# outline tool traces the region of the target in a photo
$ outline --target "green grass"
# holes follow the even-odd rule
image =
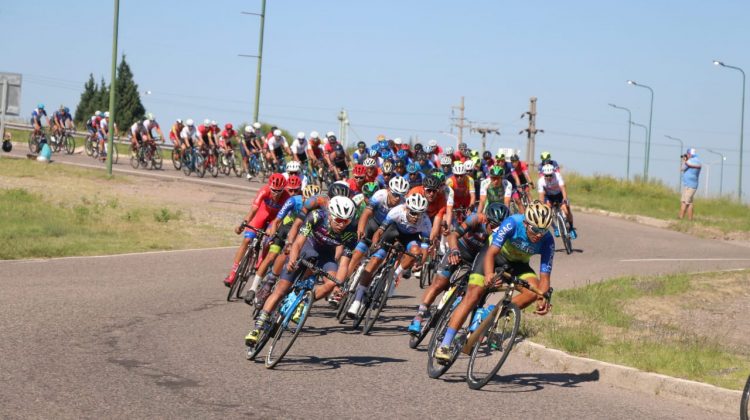
[[[626,181],[608,176],[599,175],[588,177],[568,172],[565,176],[567,188],[573,204],[585,207],[633,215],[642,215],[675,222],[673,228],[680,230],[688,230],[691,223],[687,221],[677,222],[677,216],[680,205],[680,197],[677,192],[658,181],[650,181],[646,183],[638,181]],[[719,229],[723,232],[741,231],[746,232],[750,231],[750,206],[740,204],[726,197],[711,199],[696,197],[695,204],[695,216],[693,224]]]
[[[643,322],[644,314],[637,320],[639,298],[658,299],[657,305],[666,309],[677,300],[683,305],[693,305],[691,292],[720,294],[710,286],[714,280],[727,278],[727,273],[706,273],[697,275],[677,274],[658,277],[623,277],[574,289],[558,291],[553,298],[554,309],[550,317],[536,317],[528,307],[523,320],[522,333],[535,341],[577,355],[634,367],[643,370],[694,380],[732,389],[742,389],[750,367],[747,354],[738,354],[720,342],[695,333],[686,325],[658,321],[658,314],[650,313]],[[735,274],[743,281],[747,281],[750,270]]]

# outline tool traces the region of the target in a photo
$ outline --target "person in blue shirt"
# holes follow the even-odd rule
[[[54,125],[54,131],[56,136],[61,135],[64,128],[68,127],[72,127],[72,117],[70,113],[68,108],[61,105],[60,109],[53,113],[53,118],[50,119],[50,125]]]
[[[365,159],[369,156],[369,151],[366,146],[365,142],[360,141],[357,145],[357,150],[355,150],[352,156],[352,159],[355,164],[363,164]]]
[[[422,181],[425,175],[421,171],[420,165],[417,163],[409,163],[406,168],[408,175],[407,179],[411,187],[422,186]]]
[[[44,104],[40,104],[31,112],[30,124],[33,126],[35,135],[41,134],[42,124],[41,120],[43,116],[47,121],[49,125],[49,120],[46,112]]]
[[[683,186],[679,216],[680,220],[684,218],[686,211],[689,220],[693,220],[693,199],[698,187],[701,168],[701,162],[694,148],[690,148],[682,158],[682,186]]]

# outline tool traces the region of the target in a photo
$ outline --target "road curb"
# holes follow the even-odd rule
[[[585,213],[607,216],[636,222],[648,226],[660,228],[669,228],[672,222],[661,219],[638,215],[632,215],[585,207],[571,206],[573,210]]]
[[[598,371],[600,382],[631,390],[644,392],[674,400],[702,408],[729,414],[736,414],[739,408],[742,392],[730,390],[707,384],[644,371],[633,368],[571,355],[559,350],[548,348],[542,345],[525,340],[517,344],[516,349],[532,360],[547,368],[573,373],[589,373],[593,370]]]

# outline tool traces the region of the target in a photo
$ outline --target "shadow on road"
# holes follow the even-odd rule
[[[386,363],[401,363],[408,360],[387,357],[375,356],[344,356],[323,358],[315,356],[291,356],[287,355],[274,369],[280,371],[309,371],[338,369],[343,366],[350,365],[360,367],[368,367],[377,366]]]
[[[481,391],[494,392],[529,392],[542,390],[547,386],[553,386],[569,388],[576,388],[580,383],[587,382],[595,382],[599,380],[599,372],[597,368],[589,373],[576,374],[572,373],[515,374],[502,376],[495,376]],[[457,375],[444,378],[445,382],[461,382],[465,381],[465,375]]]

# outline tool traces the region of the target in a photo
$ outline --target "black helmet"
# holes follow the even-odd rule
[[[349,186],[343,183],[335,182],[329,186],[327,194],[329,198],[337,196],[349,197],[351,192]]]
[[[483,154],[483,159],[491,159],[492,157],[492,153],[489,151],[485,151]]]
[[[413,148],[415,152],[422,152],[424,150],[422,145],[421,143],[418,143],[414,144]]]
[[[2,144],[2,150],[5,152],[10,152],[12,149],[12,142],[9,140],[4,140]]]
[[[357,147],[360,148],[366,148],[366,146],[365,142],[361,141],[357,143]]]
[[[514,162],[519,161],[520,158],[519,158],[518,154],[513,154],[510,158],[511,162]]]
[[[406,166],[404,161],[400,159],[399,159],[395,161],[395,168],[404,168]]]
[[[424,188],[429,189],[436,189],[440,187],[440,180],[436,177],[433,175],[429,175],[431,176],[428,176],[423,180],[423,184]]]
[[[509,216],[510,212],[508,208],[504,204],[495,202],[488,205],[485,210],[485,215],[489,223],[495,225],[499,225]]]

